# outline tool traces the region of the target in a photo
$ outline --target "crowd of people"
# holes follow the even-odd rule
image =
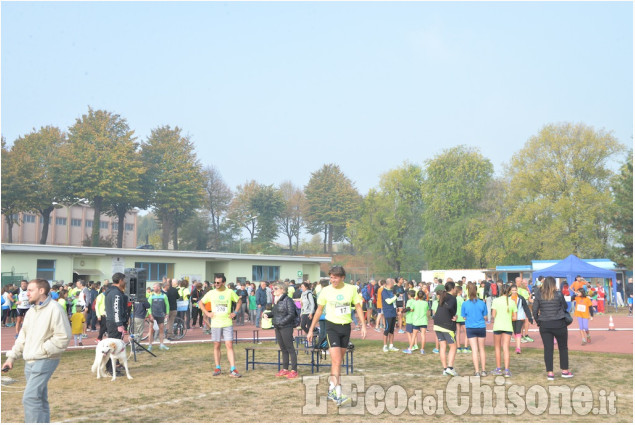
[[[213,283],[163,278],[162,282],[148,285],[145,296],[127,297],[125,274],[115,272],[111,281],[50,284],[44,280],[21,281],[18,288],[8,285],[3,288],[2,301],[3,306],[2,325],[16,327],[16,343],[8,353],[4,368],[10,368],[21,353],[26,360],[27,388],[24,395],[24,407],[39,405],[40,416],[29,416],[35,421],[49,418],[46,386],[71,338],[80,347],[87,332],[96,332],[99,323],[98,341],[105,337],[122,339],[130,325],[132,335],[148,321],[159,329],[159,350],[169,350],[164,343],[164,325],[170,340],[176,317],[180,317],[188,328],[198,326],[211,336],[214,347],[213,377],[221,375],[221,342],[225,344],[230,377],[240,378],[232,345],[234,325],[243,326],[247,321],[261,328],[273,328],[282,354],[282,369],[274,376],[291,380],[298,377],[294,329],[302,329],[315,347],[329,353],[331,358],[331,372],[327,397],[340,405],[349,400],[341,391],[340,368],[350,344],[351,331],[360,331],[362,339],[370,329],[383,333],[383,352],[426,353],[427,333],[432,335],[444,376],[458,376],[454,364],[457,353],[471,353],[475,376],[502,375],[510,378],[510,344],[515,343],[515,354],[521,354],[521,344],[533,341],[528,332],[530,323],[537,322],[544,349],[544,360],[548,380],[554,380],[553,362],[554,346],[558,345],[562,378],[574,377],[568,365],[568,325],[573,321],[570,312],[577,318],[583,345],[591,342],[588,321],[604,310],[605,292],[600,284],[592,285],[579,276],[570,286],[564,281],[559,289],[553,277],[539,277],[535,285],[518,276],[514,282],[492,281],[470,282],[464,277],[456,282],[451,278],[427,283],[388,278],[375,281],[345,283],[345,268],[337,265],[329,270],[329,278],[314,283],[289,281],[227,283],[224,274],[215,274]],[[492,323],[495,367],[488,372],[485,352],[486,326]],[[394,332],[408,334],[408,347],[402,350],[394,346]],[[47,373],[32,374],[33,362],[40,363]],[[627,299],[632,311],[632,278]],[[155,333],[150,331],[148,349],[152,350]]]

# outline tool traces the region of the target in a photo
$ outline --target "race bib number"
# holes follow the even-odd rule
[[[403,301],[403,295],[401,294],[399,295],[398,296],[397,301],[401,301],[399,302]]]
[[[586,310],[586,305],[582,304],[578,304],[576,308],[577,310],[577,311],[581,312],[585,312]]]
[[[22,300],[24,301],[20,301],[19,307],[22,309],[26,309],[30,307],[28,300]]]
[[[342,316],[351,314],[351,310],[350,305],[347,305],[343,306],[336,306],[335,309],[336,314]]]
[[[228,311],[228,309],[226,305],[216,305],[215,308],[215,313],[220,314],[226,314]]]
[[[571,296],[565,295],[564,298],[566,302],[571,302]]]

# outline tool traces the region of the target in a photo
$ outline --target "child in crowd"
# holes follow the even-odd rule
[[[58,300],[57,301],[62,307],[65,313],[66,311],[67,313],[67,301],[68,291],[65,289],[60,289],[59,294]]]
[[[249,320],[251,324],[256,324],[257,322],[257,305],[255,291],[251,291],[248,296],[249,308]]]
[[[594,287],[590,287],[588,291],[588,297],[591,301],[592,304],[591,309],[594,316],[597,312],[597,308],[598,304],[597,299],[598,298],[597,289]]]
[[[456,333],[457,353],[471,353],[471,350],[468,346],[468,341],[467,336],[465,332],[465,319],[458,313],[456,320]],[[457,312],[460,312],[462,305],[464,301],[463,294],[463,286],[456,286]],[[464,343],[462,349],[461,347],[460,341],[462,335]]]
[[[509,369],[509,348],[512,332],[513,334],[513,323],[516,319],[517,308],[515,303],[509,299],[511,287],[510,285],[504,285],[501,291],[501,296],[492,301],[492,316],[494,319],[493,334],[494,332],[494,347],[496,362],[496,369],[491,373],[494,375],[503,375],[506,377],[511,377],[511,373]],[[503,358],[505,369],[501,371],[501,347],[503,354]]]
[[[456,342],[456,311],[455,283],[451,281],[446,282],[444,290],[436,291],[439,296],[437,309],[434,316],[434,330],[439,341],[439,352],[444,376],[456,376],[458,375],[454,368],[454,363],[457,345]],[[446,347],[449,349],[446,354]]]
[[[417,297],[414,303],[413,322],[413,332],[414,334],[413,339],[415,343],[412,349],[416,350],[418,347],[416,343],[417,333],[420,333],[421,337],[421,346],[420,353],[425,354],[424,348],[426,337],[425,332],[427,331],[429,306],[427,301],[425,292],[422,290],[417,291]]]
[[[592,319],[593,313],[591,300],[587,296],[586,292],[584,288],[580,288],[576,293],[576,303],[575,316],[578,320],[579,328],[582,339],[582,345],[585,345],[591,342],[591,339],[588,326],[589,319]]]
[[[85,317],[83,311],[83,309],[77,308],[77,310],[71,317],[71,323],[72,333],[74,340],[74,346],[82,346],[82,337],[84,326],[85,321]]]
[[[437,310],[438,304],[439,296],[436,292],[437,289],[441,288],[441,290],[445,290],[444,289],[442,285],[438,285],[435,289],[435,293],[433,295],[433,300],[430,308],[432,320],[434,321],[433,317]],[[439,341],[436,335],[436,332],[433,332],[433,333],[435,340],[435,348],[433,349],[433,353],[438,354],[439,352]]]
[[[603,315],[605,311],[605,290],[603,285],[598,283],[596,283],[597,303],[597,311],[599,315]]]
[[[418,331],[414,330],[413,320],[414,316],[414,309],[416,301],[415,298],[415,291],[410,289],[407,293],[408,298],[404,312],[405,312],[406,330],[409,342],[409,347],[402,351],[407,354],[412,354],[412,349],[416,350],[418,347],[416,344],[417,340],[416,339]]]
[[[475,370],[474,376],[479,376],[484,377],[488,375],[485,369],[485,346],[486,330],[487,308],[486,304],[483,300],[478,298],[477,286],[473,283],[468,283],[467,290],[468,300],[463,303],[461,309],[460,316],[465,319],[465,326],[466,336],[470,342],[473,362]],[[479,358],[481,367],[479,373]]]
[[[518,294],[518,287],[514,283],[510,288],[510,298],[516,305],[517,311],[516,316],[516,320],[513,321],[513,329],[516,347],[516,354],[521,354],[521,350],[520,345],[529,341],[522,337],[522,329],[526,318],[533,324],[533,317],[532,315],[526,299]]]

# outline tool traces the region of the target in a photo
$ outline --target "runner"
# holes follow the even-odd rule
[[[416,339],[417,332],[419,332],[421,336],[421,342],[420,353],[425,354],[424,348],[426,337],[425,332],[426,334],[428,323],[428,317],[429,305],[427,300],[426,293],[422,290],[417,291],[417,298],[413,305],[413,325],[414,339],[415,345],[411,348],[417,350]]]
[[[30,307],[27,291],[28,282],[25,280],[21,280],[21,287],[16,291],[17,295],[17,305],[16,330],[15,339],[17,339],[22,325],[24,321],[24,318],[28,311]]]
[[[496,369],[491,373],[494,375],[504,375],[506,377],[511,377],[511,373],[509,369],[509,346],[513,329],[512,323],[516,318],[516,313],[517,309],[515,303],[509,299],[511,285],[504,285],[501,291],[501,296],[495,299],[492,304],[492,316],[494,320],[493,332],[494,334],[494,348],[496,360]],[[505,369],[503,372],[501,369],[501,345],[503,353]]]
[[[443,368],[443,375],[456,376],[458,375],[453,366],[455,358],[457,345],[455,332],[456,328],[456,317],[457,309],[456,298],[454,294],[455,285],[453,281],[449,280],[445,285],[444,290],[439,290],[437,293],[439,297],[437,309],[434,316],[434,330],[439,342],[439,349],[440,357]],[[446,358],[446,347],[450,348]]]
[[[239,378],[242,376],[237,370],[235,366],[235,360],[233,346],[233,325],[232,321],[236,316],[236,311],[240,311],[242,302],[236,293],[232,289],[227,289],[225,285],[226,279],[224,274],[216,274],[214,280],[215,289],[208,292],[199,302],[199,307],[203,312],[205,316],[211,319],[211,338],[214,343],[214,352],[215,368],[212,376],[219,376],[221,373],[220,359],[221,355],[221,337],[225,342],[228,360],[230,364],[230,376]],[[230,311],[232,303],[236,303],[235,311]],[[207,309],[206,303],[211,303],[210,310]]]
[[[384,331],[383,343],[384,341],[383,350],[384,352],[395,351],[400,351],[395,347],[393,346],[395,325],[398,317],[397,309],[395,306],[395,302],[399,297],[393,291],[395,287],[395,280],[390,278],[386,280],[386,284],[382,293],[382,303],[384,316],[386,323],[386,327]]]
[[[351,305],[354,305],[359,319],[363,324],[362,298],[355,287],[344,283],[344,279],[346,274],[344,268],[340,266],[333,266],[329,272],[331,285],[321,290],[318,299],[318,306],[309,330],[306,340],[311,341],[313,337],[313,331],[324,309],[326,309],[326,326],[327,340],[330,346],[331,366],[331,374],[329,381],[328,399],[335,401],[338,406],[349,401],[349,398],[341,393],[340,368],[349,343],[351,329],[350,324],[352,320],[351,315]],[[364,325],[361,329],[362,338],[366,338],[366,328]]]
[[[468,296],[468,300],[462,304],[460,315],[465,319],[465,327],[466,335],[472,348],[472,358],[475,371],[474,376],[479,376],[484,377],[488,375],[485,369],[485,356],[486,321],[488,314],[486,303],[482,299],[478,298],[477,286],[473,283],[468,283],[467,288]],[[481,368],[479,373],[479,358],[480,360]]]

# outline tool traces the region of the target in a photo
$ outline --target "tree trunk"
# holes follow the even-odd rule
[[[178,225],[176,221],[176,216],[173,222],[173,248],[174,250],[178,250]]]
[[[323,248],[323,251],[326,255],[327,251],[327,241],[328,229],[327,225],[325,225],[324,230]]]
[[[124,223],[126,212],[125,208],[121,208],[117,210],[118,222],[117,242],[117,246],[118,248],[122,248],[123,243]]]
[[[167,251],[169,242],[170,236],[170,224],[169,217],[168,213],[162,213],[160,219],[160,220],[162,224],[162,249]]]
[[[50,215],[54,208],[52,205],[47,208],[43,210],[39,210],[43,221],[42,232],[39,244],[45,244],[48,237],[48,233],[50,225]]]
[[[5,220],[8,226],[8,243],[13,243],[12,236],[12,227],[14,223],[14,221],[12,217],[12,214],[9,214],[5,215]]]
[[[328,244],[329,254],[332,255],[333,253],[333,234],[332,236],[333,230],[333,226],[334,225],[330,224],[328,226]]]
[[[99,196],[96,196],[93,201],[94,213],[93,218],[93,222],[91,238],[91,246],[95,247],[99,246],[100,234],[100,220],[102,204],[103,198]]]

